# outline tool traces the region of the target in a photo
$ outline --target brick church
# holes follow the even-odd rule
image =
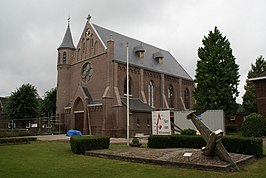
[[[128,45],[129,66],[129,95],[130,99],[129,103],[130,117],[130,137],[137,133],[151,134],[151,111],[156,110],[183,110],[192,109],[194,102],[192,94],[195,86],[193,80],[173,56],[167,51],[135,39],[123,35],[92,23],[89,15],[87,21],[77,46],[76,47],[73,43],[69,22],[62,43],[58,48],[57,79],[57,94],[56,109],[57,115],[65,124],[67,129],[75,129],[80,130],[83,134],[102,135],[106,135],[112,137],[126,137],[126,104],[127,88],[126,71],[127,50],[126,46]]]

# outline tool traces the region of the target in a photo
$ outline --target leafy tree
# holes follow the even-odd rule
[[[239,94],[237,87],[239,83],[239,66],[235,62],[235,58],[232,53],[232,49],[230,48],[230,44],[226,37],[223,37],[219,30],[215,26],[214,32],[210,31],[207,37],[205,35],[203,41],[202,39],[203,47],[198,48],[198,55],[200,59],[197,63],[196,76],[195,75],[197,85],[194,94],[196,100],[195,109],[223,109],[226,115],[229,115],[237,110],[238,106],[236,102],[236,99]]]
[[[41,112],[43,116],[48,116],[46,117],[53,116],[54,116],[56,111],[56,88],[52,88],[50,91],[46,91],[45,94],[44,98],[41,105]]]
[[[38,100],[39,96],[37,92],[37,90],[33,85],[29,84],[23,84],[22,86],[12,93],[8,100],[6,107],[7,115],[9,119],[29,119],[34,118],[38,116],[38,112],[39,104]]]
[[[245,90],[246,90],[245,94],[243,96],[243,106],[246,112],[251,113],[256,113],[257,111],[257,107],[256,94],[255,85],[251,82],[250,81],[246,80]],[[251,64],[251,68],[249,72],[247,77],[248,79],[256,77],[266,70],[266,60],[261,56],[259,56],[256,60],[255,65]]]

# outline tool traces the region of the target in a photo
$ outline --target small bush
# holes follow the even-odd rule
[[[85,152],[85,151],[103,149],[108,149],[110,144],[110,138],[105,136],[79,136],[75,135],[71,137],[70,142],[72,152],[76,154],[84,154]]]
[[[130,146],[135,147],[139,147],[143,144],[140,143],[138,138],[133,138],[132,141],[132,143],[130,143]]]
[[[261,137],[265,135],[266,129],[266,122],[265,118],[261,115],[256,113],[251,113],[253,114],[248,115],[244,122],[243,123],[241,127],[241,131],[243,136],[248,137]]]
[[[139,139],[137,138],[133,138],[132,143],[135,144],[139,144]]]
[[[196,135],[196,130],[195,130],[188,128],[189,129],[185,129],[181,131],[181,135]]]

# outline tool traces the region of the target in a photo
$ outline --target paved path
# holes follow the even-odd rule
[[[64,140],[70,140],[70,137],[69,137],[64,134],[59,134],[61,135],[47,135],[35,136],[33,137],[37,137],[37,140],[44,140],[49,141]]]
[[[33,137],[37,137],[37,140],[41,140],[54,141],[66,141],[70,140],[70,137],[69,137],[64,134],[59,134],[61,135],[49,135],[35,136]],[[110,141],[112,143],[125,143],[127,142],[126,138],[111,138]],[[140,139],[140,142],[143,143],[147,143],[147,138],[145,139]],[[263,145],[266,146],[266,138],[263,138]]]
[[[36,139],[38,140],[54,141],[66,141],[70,140],[70,137],[69,137],[64,134],[59,134],[61,135],[49,135],[33,136],[38,138]],[[125,143],[128,141],[124,138],[110,138],[110,142],[113,143]],[[141,139],[140,142],[143,143],[147,143],[147,139]]]

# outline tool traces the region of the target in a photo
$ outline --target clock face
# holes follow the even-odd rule
[[[90,79],[93,73],[93,69],[91,64],[89,63],[87,63],[83,65],[81,72],[81,77],[84,82],[88,82]]]
[[[88,37],[89,37],[91,33],[90,29],[87,29],[85,34],[87,38]]]

